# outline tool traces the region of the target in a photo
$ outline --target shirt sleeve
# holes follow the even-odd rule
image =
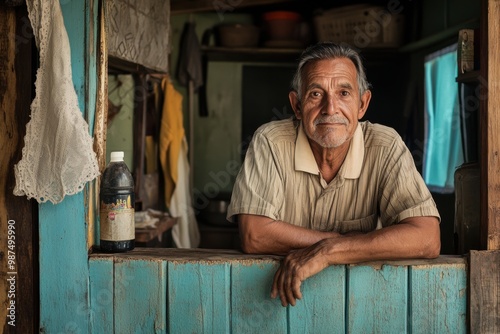
[[[440,216],[431,194],[417,169],[414,163],[413,157],[400,137],[397,137],[388,153],[386,161],[387,165],[381,170],[385,171],[382,176],[380,206],[380,214],[383,226],[387,226],[401,221],[409,217],[426,216],[433,216],[440,219]]]
[[[284,200],[284,193],[282,181],[282,174],[278,166],[277,160],[278,158],[273,149],[273,144],[269,142],[263,133],[258,130],[254,135],[248,149],[242,166],[235,181],[230,204],[228,208],[227,219],[231,221],[233,216],[239,214],[250,214],[266,216],[272,219],[279,219],[279,212]]]

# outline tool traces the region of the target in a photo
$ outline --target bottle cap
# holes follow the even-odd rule
[[[124,152],[122,151],[113,151],[115,152],[111,152],[110,157],[110,162],[116,162],[123,161],[124,156]]]

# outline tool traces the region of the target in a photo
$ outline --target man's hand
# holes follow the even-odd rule
[[[301,299],[302,295],[300,290],[301,284],[304,280],[318,273],[329,265],[326,254],[328,253],[328,240],[324,240],[305,248],[291,251],[283,260],[279,268],[275,274],[271,293],[271,297],[275,298],[279,295],[282,305],[286,306],[290,304],[295,307],[296,299]]]

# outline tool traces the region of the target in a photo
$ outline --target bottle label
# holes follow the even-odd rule
[[[101,198],[100,211],[100,238],[103,240],[112,241],[135,240],[135,227],[134,212],[135,212],[131,197],[130,195],[121,196],[113,196],[112,201],[109,201],[110,198]]]

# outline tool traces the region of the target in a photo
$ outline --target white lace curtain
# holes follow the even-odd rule
[[[81,113],[72,80],[70,46],[62,15],[59,1],[27,0],[28,11],[40,57],[40,64],[36,78],[36,94],[31,106],[31,118],[28,124],[21,161],[15,167],[16,185],[14,191],[15,195],[36,199],[39,203],[50,201],[55,204],[61,202],[65,196],[80,192],[88,182],[100,175],[96,156],[93,150],[93,143],[88,126]]]

